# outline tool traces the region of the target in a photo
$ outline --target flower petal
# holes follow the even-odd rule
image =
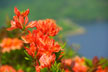
[[[19,21],[22,25],[24,22],[24,18],[21,16],[19,16]]]
[[[26,10],[26,11],[21,14],[21,15],[25,17],[26,16],[29,14],[29,9]]]
[[[26,16],[25,19],[25,26],[27,24],[29,19],[28,20],[28,16]]]
[[[20,11],[15,7],[14,9],[14,13],[18,16],[20,15]]]
[[[38,21],[32,21],[25,27],[28,28],[32,28],[36,26],[37,22]]]

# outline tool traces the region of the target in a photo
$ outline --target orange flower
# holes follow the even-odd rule
[[[40,69],[46,67],[50,67],[55,61],[56,55],[55,57],[55,52],[59,52],[61,49],[60,45],[52,39],[48,37],[50,36],[46,35],[43,35],[41,31],[37,30],[33,30],[32,34],[29,30],[29,34],[25,36],[22,37],[25,42],[30,44],[30,48],[26,48],[25,46],[25,48],[28,54],[32,56],[33,58],[37,58],[35,59],[39,61],[36,63],[38,63],[35,67],[37,72],[40,72]]]
[[[54,36],[59,32],[60,28],[60,27],[57,26],[55,21],[52,19],[48,19],[44,20],[39,20],[37,24],[36,23],[36,28],[42,32],[44,34],[46,34],[50,36]]]
[[[20,15],[20,11],[15,7],[14,9],[14,13],[18,16]]]
[[[75,72],[87,72],[88,68],[85,64],[85,62],[84,58],[75,57],[74,62],[75,60],[75,64],[73,68],[71,69]]]
[[[0,45],[2,49],[3,54],[5,52],[10,52],[12,50],[21,49],[21,48],[23,44],[23,42],[17,38],[12,38],[14,39],[10,38],[4,38],[0,44]]]
[[[0,67],[0,72],[16,72],[16,71],[13,67],[6,65],[4,65]]]
[[[72,59],[63,59],[62,61],[64,65],[69,66],[71,66],[72,63]]]
[[[11,20],[11,27],[6,30],[10,31],[14,29],[18,29],[16,28],[22,29],[27,28],[25,29],[35,27],[37,23],[37,21],[32,21],[26,26],[25,26],[28,22],[29,18],[28,20],[29,9],[25,10],[27,11],[21,12],[15,7],[14,10],[14,14],[15,12],[16,16],[13,16],[13,20]]]
[[[38,65],[34,68],[37,70],[35,71],[40,72],[40,69],[47,67],[49,67],[49,69],[54,62],[55,62],[55,58],[56,58],[55,54],[49,56],[45,54],[44,54],[40,57],[39,62],[40,62],[40,66]]]
[[[108,72],[108,67],[104,68],[104,69],[100,66],[98,66],[98,68],[96,72]]]
[[[30,31],[28,35],[22,37],[22,38],[26,43],[30,43],[30,48],[26,48],[26,50],[29,54],[29,56],[30,54],[33,58],[35,53],[34,51],[38,52],[37,53],[37,55],[41,56],[42,54],[46,54],[50,55],[55,52],[59,52],[61,49],[60,45],[52,39],[50,39],[47,35],[43,35],[42,32],[41,32],[37,30],[33,30],[32,34]],[[37,48],[38,51],[36,51]],[[33,49],[34,49],[34,50],[33,51]],[[32,50],[32,51],[31,52],[31,50]]]
[[[68,69],[65,69],[65,72],[72,72]]]
[[[48,36],[44,36],[40,38],[39,39],[37,45],[39,49],[38,49],[40,54],[44,54],[45,53],[49,55],[50,55],[54,52],[59,52],[61,49],[60,45],[52,39],[51,40]]]
[[[28,28],[32,28],[36,26],[37,22],[38,21],[32,21],[25,27]]]
[[[55,54],[49,56],[45,54],[43,54],[40,58],[39,60],[40,64],[40,65],[42,68],[46,67],[50,67],[52,63],[53,64],[54,63],[56,56],[55,58]]]
[[[40,72],[41,67],[37,65],[35,68],[36,70],[36,72]]]
[[[15,7],[14,8],[14,12],[17,16],[21,16],[26,17],[29,13],[29,9],[25,10],[27,11],[21,12]]]
[[[37,45],[38,49],[39,52],[40,50],[40,53],[48,53],[51,52],[49,53],[55,52],[59,52],[61,49],[60,45],[52,39],[50,39],[47,35],[45,36],[43,35],[42,37],[41,34],[36,32],[36,34],[33,32],[32,36],[35,34],[35,36],[36,37],[31,37],[34,39],[34,43]],[[37,37],[36,35],[37,34]],[[41,35],[38,35],[39,34]]]

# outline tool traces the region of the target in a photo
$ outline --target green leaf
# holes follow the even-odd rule
[[[30,56],[24,49],[24,52],[27,56],[29,59],[30,60],[32,61],[33,60],[32,56]]]
[[[67,43],[65,42],[61,47],[62,49],[65,48],[65,47]]]
[[[27,57],[25,57],[25,60],[31,60]]]
[[[94,66],[93,65],[91,60],[89,59],[85,59],[85,64],[90,67]]]
[[[104,63],[108,61],[105,59],[100,59],[100,60],[99,64],[103,64]]]
[[[26,51],[25,49],[24,52],[29,58],[29,55]]]
[[[52,65],[51,70],[51,72],[64,72],[64,70],[60,68],[61,64],[62,63],[58,63],[56,62]]]

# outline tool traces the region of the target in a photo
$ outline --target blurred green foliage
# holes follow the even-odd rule
[[[11,18],[12,18],[13,14],[14,14],[13,11],[14,6],[18,7],[20,10],[24,10],[25,9],[30,8],[30,15],[29,15],[32,20],[43,19],[48,18],[52,18],[57,20],[63,18],[69,18],[75,21],[83,21],[98,20],[107,20],[108,18],[108,8],[107,10],[108,6],[108,0],[0,0],[0,24],[1,22],[0,26],[4,24],[5,22],[5,17],[8,13]]]
[[[33,72],[35,71],[34,67],[32,67],[32,64],[34,64],[29,61],[24,59],[26,56],[24,53],[24,48],[20,49],[22,50],[14,50],[9,53],[7,52],[2,54],[2,64],[5,65],[9,65],[13,66],[16,70],[21,69],[22,69],[26,72]],[[32,70],[33,70],[34,71],[32,71]]]

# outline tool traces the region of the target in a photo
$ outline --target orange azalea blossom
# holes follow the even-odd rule
[[[72,63],[72,59],[63,59],[62,61],[64,65],[69,66],[71,66]]]
[[[49,56],[45,54],[43,54],[40,58],[39,60],[40,64],[40,65],[42,68],[46,67],[50,67],[52,63],[54,63],[56,56],[55,58],[55,54],[53,54]]]
[[[29,30],[28,33],[28,35],[20,37],[23,39],[24,43],[28,43],[37,42],[38,38],[42,37],[43,35],[41,31],[37,30],[33,30],[32,34]]]
[[[51,40],[48,36],[44,36],[41,38],[39,38],[37,45],[37,46],[39,49],[38,48],[38,53],[36,54],[40,55],[44,54],[44,53],[48,55],[50,55],[55,52],[59,52],[61,49],[60,44],[59,46],[58,42],[55,42],[52,38]]]
[[[40,58],[39,60],[40,64],[39,66],[38,62],[36,67],[35,67],[37,72],[40,72],[40,69],[47,67],[49,67],[50,69],[52,63],[53,64],[55,62],[55,58],[56,58],[55,54],[49,56],[45,54],[43,54]]]
[[[0,72],[16,72],[16,71],[13,67],[6,65],[4,65],[0,67]]]
[[[36,25],[37,21],[32,21],[28,23],[29,20],[28,18],[29,10],[28,8],[26,11],[22,12],[20,12],[15,6],[14,10],[14,14],[15,12],[16,16],[13,16],[13,20],[11,20],[11,27],[6,30],[10,31],[14,29],[18,29],[16,28],[22,29],[27,28],[25,29],[30,28],[37,26]],[[29,24],[26,26],[25,26],[27,23]]]
[[[72,70],[71,69],[73,66],[73,62],[71,58],[69,59],[63,59],[62,62],[65,72],[71,72]]]
[[[65,69],[65,72],[72,72],[68,69]]]
[[[108,67],[104,68],[104,69],[100,66],[98,66],[98,68],[96,72],[108,72]]]
[[[50,55],[55,52],[59,52],[61,49],[60,44],[59,46],[58,42],[56,42],[52,39],[50,39],[47,35],[43,35],[42,32],[41,32],[37,30],[33,30],[32,34],[30,31],[28,35],[22,37],[22,38],[26,43],[30,43],[30,48],[26,48],[25,46],[25,48],[29,54],[29,56],[30,54],[33,58],[36,51],[37,52],[37,56],[42,56],[40,55],[45,54]]]
[[[39,20],[37,24],[36,23],[36,28],[42,32],[44,34],[46,34],[50,36],[54,36],[58,33],[61,28],[57,26],[55,20],[51,19],[47,19],[45,20]]]
[[[38,30],[33,30],[32,34],[29,30],[29,32],[28,35],[22,37],[22,39],[23,39],[25,43],[29,43],[30,44],[30,48],[26,48],[25,46],[25,48],[29,55],[33,56],[32,57],[37,59],[39,61],[36,61],[37,65],[36,63],[36,71],[39,72],[40,72],[40,69],[43,68],[47,67],[51,67],[51,63],[52,65],[55,61],[56,55],[55,57],[55,52],[59,52],[61,49],[60,44],[59,46],[58,42],[56,42],[52,39],[48,37],[50,36],[46,35],[42,35],[44,34],[40,31]]]
[[[21,49],[21,48],[23,45],[23,41],[18,39],[19,38],[4,38],[0,44],[0,46],[2,49],[3,54],[5,52],[10,52],[12,50]]]
[[[87,72],[88,68],[85,64],[85,59],[82,57],[83,58],[77,57],[74,58],[75,63],[73,68],[71,69],[75,72]]]

